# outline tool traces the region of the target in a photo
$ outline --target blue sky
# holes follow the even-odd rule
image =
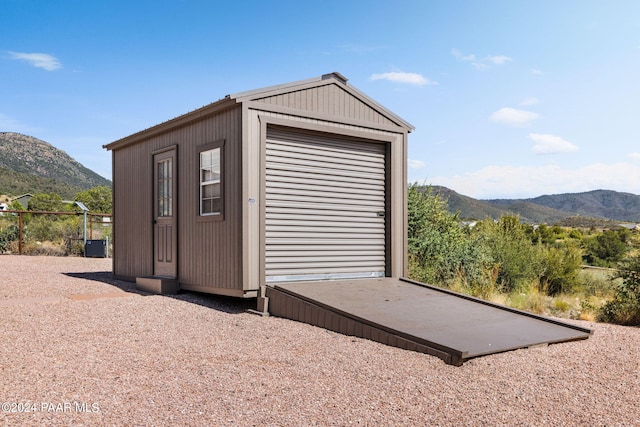
[[[111,159],[102,145],[177,116],[234,93],[314,77],[334,71],[344,74],[350,83],[415,126],[409,138],[409,181],[444,186],[474,198],[517,198],[601,189],[640,193],[640,2],[636,1],[347,1],[214,1],[160,0],[150,1],[0,0],[0,130],[24,133],[45,140],[105,177],[111,178]]]

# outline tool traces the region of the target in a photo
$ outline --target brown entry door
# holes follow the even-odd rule
[[[154,275],[159,276],[175,278],[177,274],[177,238],[176,215],[177,210],[176,183],[176,167],[175,150],[169,150],[154,155]]]

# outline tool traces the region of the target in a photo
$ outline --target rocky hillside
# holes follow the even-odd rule
[[[28,193],[54,192],[65,198],[71,198],[79,191],[103,185],[110,186],[111,182],[87,168],[72,158],[65,152],[54,147],[49,143],[30,136],[8,132],[0,132],[0,194],[18,195]]]

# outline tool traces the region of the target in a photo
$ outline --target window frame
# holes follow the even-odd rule
[[[225,154],[224,145],[226,140],[222,139],[214,142],[199,146],[197,150],[197,169],[196,167],[198,188],[197,193],[197,221],[201,222],[220,221],[224,220],[225,200]],[[219,212],[202,214],[202,202],[203,188],[201,164],[201,157],[202,153],[216,149],[220,149],[220,207]]]

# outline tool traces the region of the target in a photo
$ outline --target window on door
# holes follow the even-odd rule
[[[157,162],[157,216],[160,217],[170,217],[173,215],[172,202],[173,198],[172,189],[172,158]]]
[[[204,148],[199,152],[200,162],[199,174],[200,190],[200,208],[199,210],[200,216],[213,216],[220,215],[223,211],[223,202],[222,173],[223,169],[222,160],[222,143],[211,144],[215,148]]]

